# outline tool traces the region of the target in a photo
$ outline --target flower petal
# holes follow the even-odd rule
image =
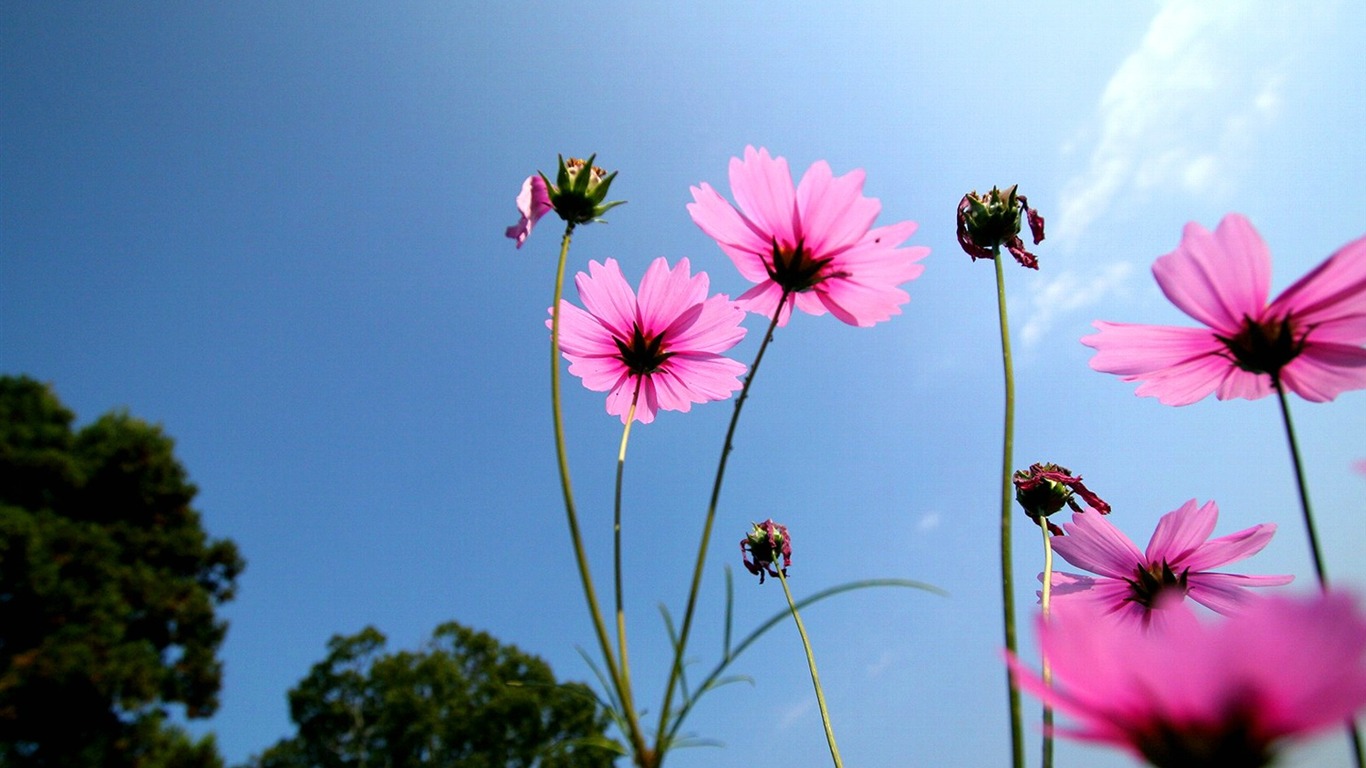
[[[780,244],[789,247],[795,246],[798,237],[797,212],[792,177],[785,157],[772,158],[765,148],[757,150],[748,145],[744,152],[744,159],[732,158],[729,167],[731,193],[741,211],[761,231],[777,239]]]
[[[859,168],[835,179],[828,163],[822,160],[815,163],[805,172],[797,190],[797,207],[800,218],[801,235],[805,247],[819,258],[827,258],[856,244],[868,231],[881,209],[880,200],[862,196],[865,173]]]
[[[1201,569],[1183,560],[1207,541],[1217,523],[1218,511],[1217,505],[1212,501],[1198,507],[1195,499],[1191,499],[1177,509],[1162,516],[1146,549],[1145,556],[1148,563],[1159,563],[1165,561],[1175,569],[1180,565],[1197,570]]]
[[[1209,541],[1185,558],[1181,565],[1194,571],[1202,571],[1239,561],[1251,556],[1262,550],[1270,541],[1277,527],[1273,522],[1258,525]]]
[[[1268,297],[1271,267],[1269,251],[1259,235],[1246,218],[1238,214],[1228,214],[1212,234],[1195,222],[1187,224],[1180,244],[1176,250],[1156,260],[1152,268],[1154,276],[1168,299],[1193,318],[1230,336],[1240,327],[1245,317],[1258,317],[1264,308]]]
[[[1188,582],[1188,594],[1191,599],[1219,613],[1226,615],[1234,615],[1241,611],[1249,602],[1257,598],[1248,588],[1266,586],[1278,586],[1290,583],[1295,578],[1291,575],[1271,576],[1257,576],[1222,573],[1199,573],[1190,575]]]
[[[1067,535],[1052,538],[1054,551],[1072,565],[1102,575],[1120,579],[1131,578],[1136,568],[1143,563],[1143,555],[1132,542],[1102,515],[1095,512],[1072,514],[1072,522],[1062,525]]]
[[[1297,323],[1312,327],[1348,316],[1366,316],[1366,236],[1347,244],[1280,294],[1268,309],[1266,316],[1277,318],[1293,315]]]

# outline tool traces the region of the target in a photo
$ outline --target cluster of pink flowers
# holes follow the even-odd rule
[[[730,167],[731,190],[739,207],[731,206],[708,183],[692,189],[695,202],[687,207],[697,225],[716,240],[744,277],[758,284],[733,301],[721,294],[707,298],[708,275],[691,276],[686,258],[671,272],[662,258],[652,263],[637,292],[632,292],[613,258],[577,276],[576,285],[586,311],[562,301],[561,347],[572,373],[582,378],[587,389],[608,392],[607,411],[625,420],[634,401],[636,420],[649,423],[659,410],[688,411],[693,403],[726,399],[741,387],[737,379],[746,367],[721,355],[745,336],[739,324],[747,309],[786,324],[794,306],[816,316],[829,312],[850,325],[869,326],[892,317],[910,297],[897,286],[920,275],[928,247],[898,247],[915,232],[916,223],[907,221],[884,227],[871,227],[881,208],[879,201],[862,195],[864,173],[860,169],[836,178],[825,160],[813,164],[795,188],[785,159],[747,146],[743,160],[733,157]],[[558,207],[558,191],[539,175],[528,176],[516,201],[521,219],[505,233],[521,247],[537,220]],[[566,188],[578,178],[572,159],[562,184]],[[611,180],[596,169],[598,179]]]
[[[1059,733],[1121,747],[1157,766],[1215,765],[1254,768],[1269,764],[1282,743],[1348,720],[1366,704],[1366,616],[1350,597],[1329,591],[1309,598],[1264,597],[1248,588],[1287,585],[1290,575],[1246,575],[1214,571],[1262,551],[1277,529],[1271,522],[1212,539],[1219,508],[1193,499],[1162,517],[1143,551],[1106,517],[1109,507],[1064,466],[1037,464],[1015,475],[1016,497],[1033,519],[1053,533],[1051,546],[1066,562],[1089,573],[1051,574],[1052,612],[1038,622],[1039,641],[1054,678],[1050,683],[1011,657],[1020,685],[1077,721]],[[921,275],[928,247],[903,245],[917,228],[911,220],[874,228],[882,204],[863,195],[863,170],[836,177],[827,162],[817,161],[795,185],[785,159],[748,146],[729,166],[730,203],[707,182],[691,188],[690,216],[753,285],[736,299],[709,293],[710,278],[683,258],[673,266],[657,257],[633,290],[615,259],[592,263],[575,280],[582,308],[564,300],[557,306],[560,350],[587,389],[607,393],[607,413],[648,424],[660,410],[687,411],[696,403],[727,399],[739,389],[746,366],[724,355],[744,338],[746,311],[785,326],[796,309],[865,327],[890,319],[910,298],[901,285]],[[1270,255],[1248,220],[1232,213],[1212,233],[1192,222],[1176,250],[1156,260],[1152,273],[1171,302],[1205,327],[1189,328],[1096,321],[1098,332],[1080,340],[1096,350],[1090,367],[1141,383],[1136,392],[1170,405],[1187,405],[1208,396],[1255,399],[1283,389],[1320,402],[1366,386],[1366,237],[1350,242],[1269,303]],[[1003,247],[1026,267],[1039,268],[1018,234],[1026,221],[1036,244],[1043,239],[1043,219],[1013,187],[965,197],[958,208],[958,239],[972,258],[997,258]],[[591,165],[590,161],[562,161],[556,185],[540,174],[527,179],[517,201],[520,220],[506,232],[520,247],[537,221],[553,209],[573,228],[619,203],[602,202],[612,178]],[[785,574],[792,550],[786,528],[768,519],[740,541],[745,568],[761,578]],[[1075,510],[1060,528],[1046,519],[1066,505]],[[1219,614],[1218,620],[1200,620],[1186,598]]]

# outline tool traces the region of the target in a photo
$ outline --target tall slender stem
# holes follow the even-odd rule
[[[1000,527],[1000,543],[1004,636],[1007,651],[1013,657],[1017,656],[1016,626],[1013,587],[1013,562],[1011,537],[1013,489],[1012,478],[1013,468],[1014,396],[1013,370],[1007,314],[1003,266],[999,246],[992,248],[995,268],[1005,390],[1002,453],[1002,497]],[[1013,670],[1006,667],[1013,764],[1014,768],[1024,768],[1024,742],[1020,697]]]
[[[632,692],[626,633],[626,624],[623,595],[622,560],[622,496],[624,465],[629,437],[634,420],[642,378],[638,377],[624,427],[618,455],[614,499],[614,584],[619,664],[624,688],[622,692],[623,707],[635,710]]]
[[[829,748],[835,768],[843,768],[817,669],[813,650],[786,579],[785,569],[781,568],[777,569],[789,607],[803,644]]]
[[[1283,387],[1278,376],[1272,375],[1272,382],[1279,401],[1295,474],[1302,512],[1316,575],[1321,589],[1326,590],[1328,586],[1328,579],[1324,565],[1315,525],[1313,519],[1302,461],[1299,452],[1289,409],[1288,400]]]
[[[624,701],[625,685],[611,648],[608,632],[598,602],[578,522],[571,481],[564,434],[560,390],[560,360],[559,333],[561,314],[560,307],[568,252],[574,228],[574,223],[568,223],[562,241],[557,270],[552,308],[551,361],[552,414],[558,466],[572,545],[585,597],[609,677],[620,700]],[[627,724],[628,736],[638,761],[649,754],[636,712],[623,705],[624,712],[620,713]]]
[[[1050,620],[1051,592],[1051,584],[1053,572],[1053,551],[1051,545],[1051,536],[1047,520],[1041,516],[1038,520],[1043,535],[1044,567],[1041,597],[1041,612],[1045,622]],[[1043,735],[1042,750],[1042,768],[1052,768],[1054,761],[1054,743],[1052,731],[1054,719],[1054,712],[1051,706],[1044,704],[1042,714]],[[1052,680],[1051,667],[1047,655],[1043,655],[1041,661],[1042,675],[1045,686],[1051,686]]]
[[[1326,591],[1328,587],[1328,579],[1323,560],[1309,500],[1306,479],[1289,409],[1288,400],[1279,376],[1272,374],[1272,383],[1279,400],[1300,498],[1302,512],[1317,578],[1321,590]],[[1346,723],[1356,768],[1366,768],[1366,749],[1363,745],[1362,735],[1354,720],[1350,720]]]
[[[717,509],[728,457],[733,447],[732,441],[741,412],[764,355],[791,292],[784,290],[774,314],[737,398],[724,441],[705,519],[687,603],[661,708],[656,748],[660,763],[666,750],[665,739],[672,730],[668,727],[674,692],[682,675],[683,661],[701,582],[710,537]]]

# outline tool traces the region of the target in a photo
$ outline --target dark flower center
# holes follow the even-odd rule
[[[1136,569],[1134,578],[1128,580],[1130,585],[1129,601],[1135,602],[1149,609],[1155,608],[1159,597],[1165,593],[1174,593],[1181,596],[1186,594],[1188,586],[1187,571],[1183,570],[1180,574],[1175,573],[1166,560]]]
[[[1160,768],[1202,768],[1206,766],[1225,766],[1229,768],[1259,768],[1270,765],[1274,756],[1265,737],[1259,734],[1246,702],[1226,714],[1223,722],[1207,724],[1155,722],[1137,736],[1136,745],[1149,763]]]
[[[613,339],[619,350],[619,357],[631,372],[636,375],[648,375],[656,372],[665,361],[675,353],[663,351],[665,335],[661,334],[652,338],[644,335],[638,324],[633,324],[631,339],[627,341],[614,336]]]
[[[1259,322],[1245,315],[1242,329],[1234,337],[1215,336],[1225,345],[1230,360],[1242,369],[1251,372],[1278,376],[1281,369],[1298,355],[1303,349],[1308,334],[1297,337],[1290,316]]]
[[[804,247],[804,239],[799,239],[795,248],[780,246],[775,237],[772,242],[772,263],[766,267],[770,278],[789,293],[806,291],[824,280],[838,275],[824,271],[831,261],[831,257],[816,258]]]

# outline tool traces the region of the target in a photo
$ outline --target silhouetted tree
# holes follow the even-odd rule
[[[579,683],[557,684],[547,663],[487,635],[452,622],[439,626],[422,651],[384,654],[385,636],[371,626],[350,637],[334,636],[328,644],[329,653],[289,694],[291,715],[299,734],[272,747],[250,764],[256,768],[413,768],[431,766],[471,768],[608,768],[617,754],[604,734],[606,719],[589,689]]]
[[[145,768],[210,768],[223,765],[211,736],[193,742],[182,730],[166,725],[167,705],[181,704],[187,717],[206,717],[217,708],[222,666],[216,657],[227,624],[215,617],[215,608],[231,598],[243,562],[231,540],[209,540],[191,503],[196,491],[173,453],[173,442],[159,428],[117,411],[73,432],[73,417],[48,387],[27,377],[0,377],[0,768],[51,766],[99,766]]]

